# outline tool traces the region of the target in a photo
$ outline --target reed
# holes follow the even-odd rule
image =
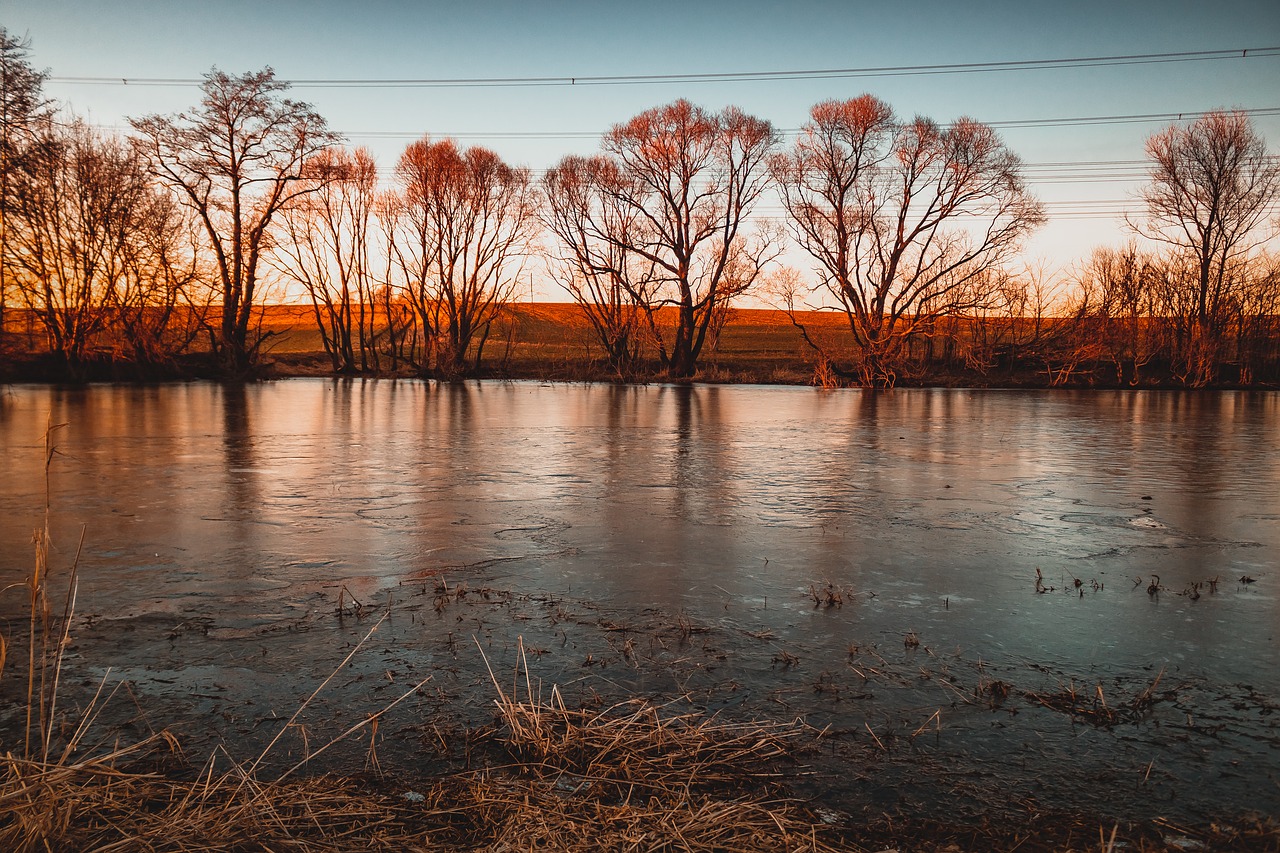
[[[1023,695],[1026,699],[1042,706],[1088,722],[1099,728],[1109,728],[1124,723],[1135,723],[1146,717],[1156,702],[1163,698],[1157,691],[1166,671],[1162,668],[1151,683],[1136,695],[1118,702],[1108,703],[1099,682],[1091,694],[1081,693],[1073,682],[1055,692],[1038,692],[1028,691]]]

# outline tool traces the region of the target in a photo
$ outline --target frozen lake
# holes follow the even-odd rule
[[[522,637],[535,675],[577,697],[640,695],[740,717],[801,718],[835,736],[805,790],[842,809],[948,803],[974,814],[1030,801],[1143,818],[1175,812],[1197,822],[1239,812],[1280,813],[1280,651],[1276,643],[1280,549],[1280,393],[898,390],[890,393],[740,386],[600,386],[392,381],[291,380],[243,387],[198,383],[157,387],[9,387],[0,394],[0,583],[17,583],[31,571],[31,535],[44,511],[42,436],[49,419],[62,424],[49,477],[55,569],[65,572],[85,526],[71,690],[88,690],[109,665],[149,712],[198,738],[260,739],[331,671],[379,608],[392,614],[377,643],[322,708],[334,719],[374,710],[401,685],[435,673],[431,695],[407,704],[386,737],[414,746],[426,717],[471,724],[486,717],[492,690],[475,642],[508,673]],[[0,608],[12,631],[23,619],[21,590],[6,590]],[[1132,709],[1103,726],[1090,710]]]

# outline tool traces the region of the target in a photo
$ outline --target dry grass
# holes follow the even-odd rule
[[[601,714],[566,709],[554,687],[549,701],[520,700],[498,688],[499,723],[487,736],[507,749],[507,761],[484,769],[413,782],[409,789],[363,778],[288,778],[296,767],[274,782],[263,781],[256,770],[266,753],[253,762],[237,763],[221,750],[190,780],[141,768],[155,767],[176,749],[176,742],[164,733],[87,760],[50,763],[7,756],[0,762],[0,849],[19,851],[57,850],[182,851],[215,850],[663,850],[678,851],[747,850],[827,851],[858,848],[824,842],[821,822],[803,805],[784,796],[771,762],[789,759],[815,733],[800,724],[729,724],[690,714],[664,716],[659,708],[631,702]]]
[[[859,848],[833,846],[821,840],[813,826],[792,803],[695,795],[674,800],[659,796],[627,802],[609,802],[564,792],[544,785],[533,785],[526,779],[470,779],[449,797],[469,818],[481,817],[483,830],[462,843],[492,850],[549,850],[582,851],[612,850],[719,851],[729,850],[792,851],[828,851]]]
[[[639,700],[627,701],[601,712],[568,708],[554,685],[544,699],[531,680],[522,648],[510,690],[504,689],[490,668],[501,725],[498,736],[516,762],[503,772],[516,774],[500,784],[516,784],[538,807],[508,814],[502,824],[517,827],[528,849],[591,850],[839,850],[821,838],[826,834],[812,811],[784,795],[783,778],[796,774],[795,758],[817,741],[818,732],[799,722],[733,723],[698,714],[678,714]]]
[[[962,828],[928,820],[919,826],[882,818],[862,831],[845,827],[839,835],[801,804],[782,798],[721,794],[641,783],[629,800],[599,793],[612,786],[579,788],[541,767],[517,764],[393,786],[358,778],[318,777],[265,784],[245,775],[245,768],[224,759],[219,771],[212,760],[197,779],[188,781],[118,767],[125,755],[58,767],[6,758],[0,788],[0,849],[15,851],[254,851],[571,851],[873,851],[892,849],[924,851],[1094,851],[1277,850],[1275,827],[1267,825],[1192,829],[1162,820],[1147,829],[1062,820],[1044,814],[1034,827],[987,826]],[[165,746],[155,739],[137,748],[155,750]],[[608,738],[587,730],[587,741]]]
[[[1024,697],[1049,709],[1065,713],[1101,728],[1107,728],[1124,723],[1132,723],[1143,719],[1160,697],[1156,692],[1164,676],[1163,668],[1151,684],[1131,698],[1108,702],[1100,682],[1093,691],[1085,692],[1078,691],[1073,683],[1058,691],[1050,693],[1027,692]]]
[[[609,803],[573,796],[527,779],[488,774],[446,778],[401,793],[379,792],[355,781],[326,777],[275,785],[244,785],[235,773],[197,782],[181,783],[154,775],[108,772],[107,768],[79,768],[77,776],[65,772],[29,787],[27,793],[42,804],[10,813],[12,822],[0,830],[0,844],[13,851],[55,850],[184,851],[209,850],[567,850],[811,850],[858,849],[825,845],[787,804],[695,797],[673,805],[658,798],[627,803]]]
[[[215,773],[213,761],[198,781],[178,781],[162,775],[121,768],[110,758],[54,767],[7,760],[0,801],[8,818],[0,828],[0,846],[13,851],[60,850],[285,850],[392,849],[384,842],[405,841],[404,815],[397,814],[394,802],[333,779],[318,779],[282,784],[258,784],[233,763],[228,771]]]

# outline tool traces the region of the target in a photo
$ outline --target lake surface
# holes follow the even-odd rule
[[[432,674],[432,696],[408,702],[390,739],[420,745],[425,718],[470,724],[489,713],[493,692],[478,643],[499,672],[511,673],[523,642],[533,675],[578,697],[639,695],[739,717],[800,718],[835,735],[804,790],[837,808],[954,808],[968,814],[1035,803],[1145,819],[1164,814],[1202,823],[1229,814],[1280,813],[1280,603],[1280,393],[903,390],[884,392],[743,386],[605,386],[300,379],[243,387],[199,383],[158,387],[7,387],[0,396],[0,586],[25,578],[45,501],[42,444],[47,423],[62,423],[48,480],[55,569],[65,573],[84,529],[72,690],[89,691],[106,670],[129,680],[142,708],[199,736],[255,743],[304,699],[368,629],[375,609],[392,615],[323,708],[316,726],[377,708],[405,685]],[[11,630],[23,623],[21,591],[7,590],[0,605]],[[1098,726],[1097,708],[1134,710]]]

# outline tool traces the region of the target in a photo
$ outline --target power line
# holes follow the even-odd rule
[[[1259,58],[1280,56],[1280,46],[1240,49],[980,62],[820,69],[662,74],[445,78],[366,78],[298,79],[282,81],[299,88],[425,88],[624,85],[681,83],[748,82],[1029,71],[1074,68]],[[69,84],[166,86],[201,85],[204,78],[72,76],[50,76],[49,82]]]
[[[1160,113],[1040,119],[982,122],[993,128],[1017,128],[1069,126],[1082,126],[1137,123],[1193,120],[1209,115],[1212,111],[1200,111],[1196,112]],[[1234,111],[1253,116],[1269,116],[1280,115],[1280,107],[1268,107]]]
[[[1024,163],[1026,182],[1034,186],[1053,184],[1110,184],[1142,182],[1149,178],[1150,161],[1138,159],[1051,161]],[[1179,112],[1097,116],[1055,117],[984,122],[993,127],[1060,127],[1109,123],[1162,122],[1195,120],[1207,115],[1210,111],[1184,111]],[[1116,218],[1125,214],[1134,201],[1130,199],[1068,199],[1043,202],[1054,220]],[[436,132],[430,135],[436,138],[473,139],[598,139],[604,134],[588,131],[515,131],[511,132]],[[420,139],[424,132],[379,131],[349,132],[343,134],[349,138]],[[1249,116],[1280,116],[1280,106],[1237,110]],[[395,166],[379,165],[376,172],[384,179],[395,175]],[[764,215],[780,215],[783,211],[766,206],[756,212]],[[795,136],[801,132],[797,127],[778,131],[785,136]],[[102,129],[120,132],[128,129],[113,125],[99,125]],[[535,179],[545,174],[549,169],[531,169]],[[1268,160],[1280,160],[1280,155],[1271,155]]]
[[[1021,128],[1084,126],[1137,123],[1157,123],[1196,120],[1214,112],[1206,110],[1177,112],[1119,115],[1059,117],[981,122],[989,127],[1002,129]],[[494,131],[448,132],[438,131],[430,133],[433,137],[460,139],[507,139],[530,140],[595,139],[603,136],[603,132],[581,131]],[[340,131],[347,138],[390,139],[420,139],[426,132],[400,131]],[[1280,116],[1280,106],[1235,110],[1246,115],[1256,117]],[[797,136],[802,132],[802,128],[777,128],[777,132],[783,136]]]
[[[428,135],[436,139],[497,140],[555,140],[600,139],[604,132],[582,131],[474,131],[470,132],[416,131],[339,131],[341,135],[349,139],[394,139],[416,140]],[[1179,112],[1100,116],[1056,117],[983,122],[989,126],[1000,128],[1018,128],[1088,126],[1106,123],[1159,123],[1196,120],[1212,111],[1184,111]],[[1144,175],[1149,162],[1145,160],[1103,160],[1097,161],[1023,163],[1030,179],[1039,183],[1041,179],[1074,177],[1081,171],[1094,169],[1098,172],[1088,177],[1106,179],[1117,173]],[[1267,117],[1280,115],[1280,106],[1243,109],[1237,111],[1252,117]],[[105,124],[95,126],[110,132],[128,132],[131,128]],[[798,128],[785,128],[777,130],[783,137],[795,137],[802,131]],[[379,171],[391,171],[395,167],[383,166]]]

